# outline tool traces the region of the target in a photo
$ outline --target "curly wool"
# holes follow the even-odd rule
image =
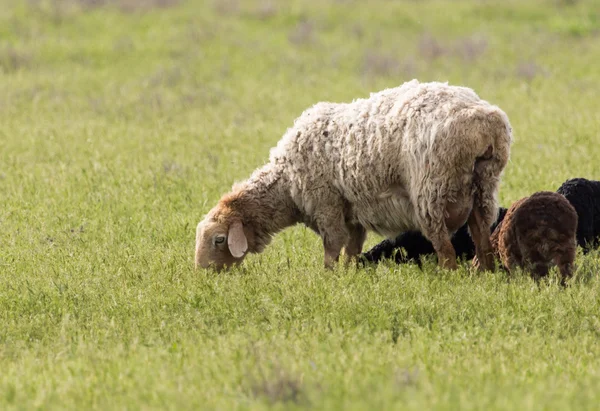
[[[578,245],[582,247],[585,254],[600,244],[600,181],[589,180],[584,178],[574,178],[566,181],[558,188],[557,192],[565,196],[575,209],[579,217],[576,236]]]
[[[578,217],[574,208],[566,198],[558,193],[542,191],[521,199],[511,205],[502,221],[493,232],[491,239],[494,252],[504,266],[510,273],[519,267],[528,270],[535,279],[539,279],[547,275],[552,265],[557,265],[561,274],[563,284],[572,276],[574,260],[576,253],[576,233]]]

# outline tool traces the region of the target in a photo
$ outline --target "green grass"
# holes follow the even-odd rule
[[[526,275],[474,274],[465,265],[457,272],[439,271],[431,259],[423,269],[386,263],[365,269],[322,269],[322,247],[316,235],[301,226],[282,232],[264,254],[250,257],[242,267],[222,275],[193,270],[194,226],[229,188],[267,160],[269,150],[303,109],[320,100],[347,101],[415,78],[467,85],[508,112],[516,138],[499,194],[503,206],[537,190],[554,190],[569,177],[600,178],[600,3],[596,1],[333,1],[149,1],[1,0],[0,5],[0,405],[0,409],[254,409],[272,408],[363,409],[595,409],[600,402],[600,253],[578,257],[579,272],[568,290],[560,289],[555,276],[538,287]],[[370,234],[367,247],[381,240]]]

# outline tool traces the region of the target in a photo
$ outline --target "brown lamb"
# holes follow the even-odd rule
[[[533,278],[537,280],[547,275],[551,265],[556,265],[560,272],[562,285],[572,276],[576,251],[576,235],[578,220],[578,216],[574,208],[564,196],[554,192],[541,191],[515,202],[509,209],[503,221],[493,232],[491,240],[495,255],[506,269],[510,272],[519,267],[530,271]]]

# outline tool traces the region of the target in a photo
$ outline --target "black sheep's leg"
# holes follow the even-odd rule
[[[455,249],[458,258],[463,258],[467,260],[472,260],[475,255],[475,245],[468,230],[468,224],[464,224],[452,237],[452,244]]]
[[[579,222],[576,235],[577,240],[577,244],[583,248],[584,255],[586,254],[594,248],[595,238],[594,239],[593,227],[587,224],[584,218],[580,224]]]

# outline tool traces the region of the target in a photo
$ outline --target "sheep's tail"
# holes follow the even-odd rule
[[[495,222],[498,216],[498,204],[497,195],[502,173],[508,162],[510,154],[510,147],[512,143],[512,130],[508,118],[504,112],[495,106],[488,106],[477,112],[474,121],[475,132],[473,146],[474,150],[471,154],[474,162],[474,174],[473,178],[475,190],[475,205],[482,209],[485,223],[490,226]]]

